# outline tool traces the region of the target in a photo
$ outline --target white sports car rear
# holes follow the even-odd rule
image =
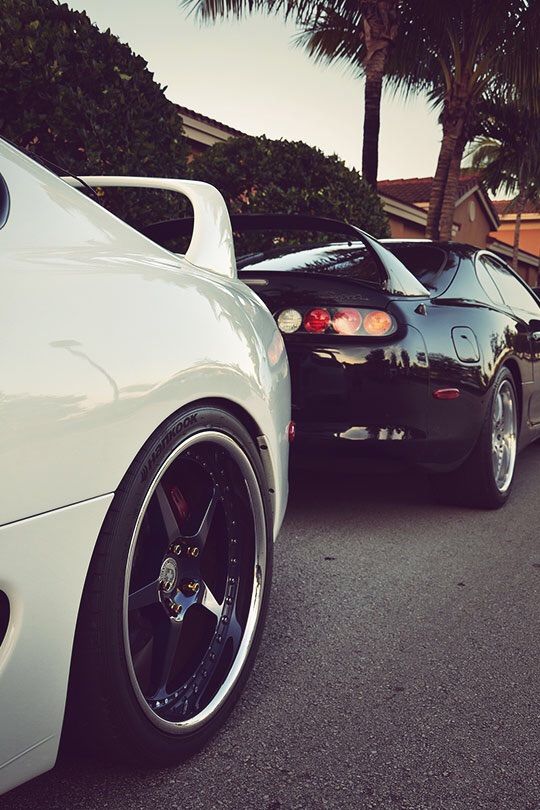
[[[65,733],[88,739],[111,756],[149,764],[174,763],[203,744],[227,717],[246,680],[261,634],[271,576],[272,546],[286,506],[290,395],[287,359],[272,316],[250,290],[237,280],[230,223],[224,202],[216,190],[203,184],[158,179],[91,178],[92,183],[153,186],[181,192],[193,201],[195,232],[186,257],[177,257],[153,243],[7,143],[0,141],[0,479],[0,793],[53,766],[57,755],[67,702]]]

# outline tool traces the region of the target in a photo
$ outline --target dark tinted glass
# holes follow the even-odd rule
[[[488,300],[499,305],[503,305],[504,303],[502,296],[487,267],[483,257],[481,257],[478,262],[476,270],[478,279],[483,289],[487,296]]]
[[[446,251],[436,246],[425,244],[399,244],[385,241],[384,246],[395,255],[416,278],[429,290],[433,290],[437,292],[443,292],[451,281],[444,272],[447,266],[448,255]]]
[[[238,258],[238,269],[243,272],[298,272],[354,279],[380,286],[386,279],[383,275],[377,261],[367,246],[357,242],[356,243],[321,245],[302,248],[292,248],[288,246],[277,247],[267,251],[249,254]]]
[[[484,256],[480,259],[486,267],[498,288],[505,303],[513,309],[522,310],[536,313],[538,310],[538,303],[526,286],[501,262],[491,257]]]

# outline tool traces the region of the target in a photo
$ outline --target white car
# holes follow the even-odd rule
[[[0,140],[0,469],[2,498],[0,506],[0,793],[54,766],[67,707],[64,732],[86,738],[111,757],[153,765],[173,764],[202,745],[224,721],[245,683],[261,635],[271,576],[272,547],[286,507],[290,398],[289,372],[283,344],[269,311],[237,277],[230,224],[225,203],[214,187],[171,179],[89,178],[90,183],[166,188],[189,196],[194,209],[195,229],[187,255],[181,258],[156,245],[13,146]]]

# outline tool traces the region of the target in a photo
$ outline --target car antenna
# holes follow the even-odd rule
[[[8,138],[2,135],[2,139],[18,150],[23,152],[28,156],[45,167],[53,170],[59,177],[68,176],[77,180],[84,188],[90,192],[97,202],[101,205],[101,201],[95,189],[78,176],[71,172],[59,166],[52,161],[34,152],[29,151],[27,148],[22,148]]]

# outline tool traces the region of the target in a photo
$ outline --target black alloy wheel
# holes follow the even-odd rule
[[[160,765],[176,762],[199,748],[219,728],[237,700],[251,668],[262,631],[271,576],[272,538],[267,490],[259,455],[249,434],[237,419],[217,408],[205,407],[180,413],[163,425],[137,458],[114,499],[94,554],[79,619],[69,706],[71,717],[84,713],[84,732],[116,759]]]

